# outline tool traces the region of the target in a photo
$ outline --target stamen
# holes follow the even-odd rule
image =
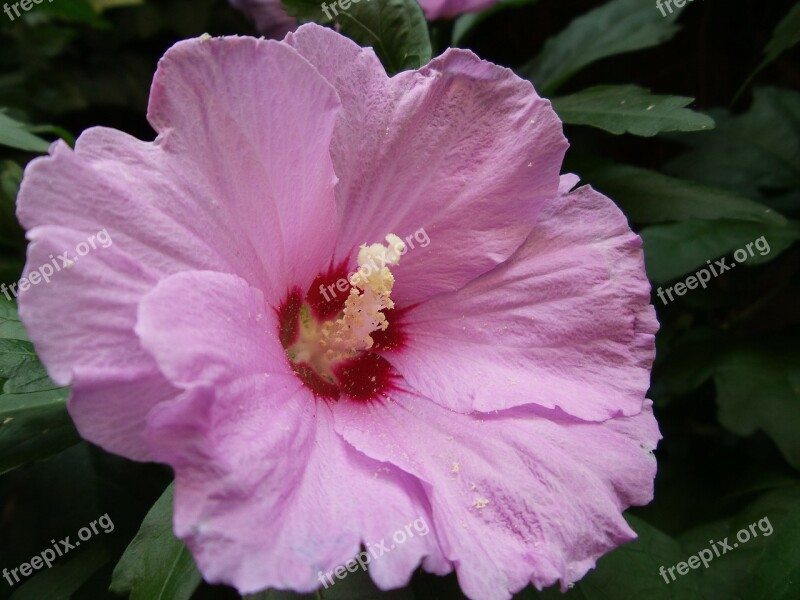
[[[394,308],[394,303],[390,298],[395,278],[388,267],[397,265],[406,247],[401,238],[391,233],[385,237],[387,245],[375,244],[361,246],[358,256],[359,270],[349,278],[351,289],[343,310],[337,318],[321,323],[315,319],[307,305],[303,305],[299,312],[299,334],[294,344],[287,348],[287,353],[292,363],[309,365],[321,378],[335,383],[333,368],[336,363],[353,358],[373,347],[374,341],[370,333],[387,330],[389,322],[382,311]]]
[[[382,311],[394,308],[394,303],[390,297],[394,281],[393,275],[387,265],[393,266],[399,264],[400,255],[405,251],[405,245],[399,237],[390,233],[385,238],[389,245],[387,248],[380,244],[362,245],[358,256],[359,270],[350,277],[351,290],[346,302],[342,317],[323,326],[321,344],[332,352],[348,349],[354,352],[371,349],[374,342],[370,334],[378,330],[385,331],[389,323]]]

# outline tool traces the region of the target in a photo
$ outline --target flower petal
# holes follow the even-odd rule
[[[549,408],[558,408],[581,419],[601,420],[618,415],[635,415],[640,411],[649,383],[649,371],[655,354],[654,339],[658,326],[645,273],[640,238],[631,232],[624,216],[612,202],[587,186],[549,202],[525,245],[507,263],[455,293],[439,296],[408,311],[403,317],[404,333],[410,341],[401,351],[384,355],[412,387],[444,406],[460,412],[492,411],[530,403]]]
[[[160,137],[154,143],[142,142],[118,131],[96,127],[82,134],[73,153],[65,144],[55,145],[54,156],[33,161],[26,174],[20,194],[19,216],[26,229],[55,223],[89,235],[106,226],[129,253],[168,275],[181,270],[204,268],[237,273],[263,289],[275,305],[293,284],[305,289],[330,260],[336,234],[336,215],[333,197],[334,175],[328,147],[339,103],[335,90],[296,52],[285,44],[249,38],[180,41],[162,59],[151,90],[149,117]]]
[[[110,237],[112,244],[107,247],[100,246],[79,258],[74,252],[70,254],[72,262],[65,265],[59,255],[87,239],[83,234],[67,228],[48,226],[29,231],[28,261],[24,275],[26,279],[36,272],[51,273],[49,283],[43,280],[22,292],[19,297],[20,315],[51,378],[59,385],[74,385],[68,406],[72,417],[82,436],[107,449],[138,460],[148,460],[150,456],[142,436],[147,413],[156,403],[173,397],[178,392],[161,374],[152,359],[140,346],[133,330],[136,320],[136,303],[156,278],[157,273],[129,255]]]
[[[183,397],[155,409],[150,416],[148,438],[156,458],[171,465],[176,470],[176,532],[187,541],[206,579],[228,583],[247,593],[270,587],[311,591],[324,582],[319,576],[343,564],[358,553],[360,543],[376,542],[420,518],[428,523],[429,515],[421,487],[413,477],[369,459],[352,449],[334,432],[328,405],[317,401],[288,367],[288,360],[280,344],[275,314],[267,311],[261,293],[236,276],[207,272],[180,273],[162,282],[142,301],[136,330],[173,384],[190,390]],[[438,572],[448,571],[434,534],[412,538],[376,564],[371,574],[380,586],[403,586],[423,558]]]
[[[306,290],[318,273],[328,267],[338,225],[333,194],[335,179],[330,156],[331,131],[341,104],[333,87],[292,48],[279,42],[236,37],[192,40],[175,44],[160,62],[151,91],[148,118],[160,135],[158,142],[179,164],[180,171],[203,183],[213,199],[224,200],[224,206],[216,206],[219,218],[232,213],[236,221],[227,240],[232,250],[253,247],[264,265],[263,282],[250,281],[264,291],[270,304],[277,305],[294,285]]]
[[[393,271],[396,281],[392,297],[402,304],[414,303],[441,292],[456,290],[509,257],[524,240],[543,201],[557,194],[561,164],[567,145],[560,122],[548,102],[537,95],[532,86],[509,70],[481,60],[469,51],[450,49],[418,71],[408,71],[388,79],[371,49],[359,49],[336,33],[314,26],[303,26],[286,38],[335,85],[343,103],[332,146],[335,169],[340,179],[336,191],[342,225],[336,258],[347,258],[359,244],[381,242],[389,232],[407,239],[410,252]],[[423,239],[408,238],[423,227],[430,236],[430,249]]]
[[[563,587],[583,576],[601,555],[636,536],[620,514],[630,504],[646,504],[652,497],[656,464],[652,452],[660,436],[648,402],[640,415],[597,423],[579,421],[560,412],[526,407],[492,415],[460,415],[440,407],[426,398],[400,393],[379,403],[339,403],[334,406],[336,428],[348,442],[373,459],[393,464],[426,482],[435,525],[447,558],[455,563],[462,591],[469,597],[485,600],[505,600],[531,582],[541,589],[560,579]]]
[[[167,53],[154,80],[149,117],[160,135],[154,143],[147,143],[110,129],[94,128],[82,133],[73,152],[65,143],[53,144],[50,156],[34,160],[27,168],[18,199],[18,213],[31,241],[25,275],[52,261],[50,255],[61,255],[105,229],[113,241],[112,248],[95,250],[70,273],[58,273],[51,283],[32,287],[20,296],[20,314],[49,372],[60,385],[74,385],[70,409],[83,436],[107,449],[138,460],[150,458],[141,436],[146,415],[155,403],[174,397],[176,390],[166,383],[134,333],[138,301],[161,279],[185,270],[206,269],[235,273],[263,290],[268,300],[276,306],[292,285],[307,286],[330,260],[336,233],[333,169],[328,149],[339,102],[333,87],[301,56],[285,44],[240,38],[219,40],[194,40],[180,43]]]
[[[421,518],[429,524],[430,517],[419,482],[391,466],[367,459],[344,442],[333,430],[331,411],[325,403],[319,402],[291,376],[253,376],[213,388],[196,388],[176,403],[161,405],[152,414],[149,437],[159,460],[169,463],[176,471],[175,532],[187,542],[206,581],[233,584],[242,594],[255,592],[267,587],[309,592],[332,580],[332,571],[357,555],[361,544],[370,545],[390,540],[391,533]],[[430,556],[434,564],[445,564],[433,530],[426,536],[415,536],[369,566],[372,576],[381,587],[403,586],[424,557]]]
[[[140,301],[136,331],[144,347],[154,356],[162,372],[177,386],[184,388],[200,385],[215,385],[253,374],[271,374],[292,375],[287,356],[280,343],[276,312],[267,305],[261,291],[248,285],[245,280],[234,275],[205,271],[182,272],[163,280]]]

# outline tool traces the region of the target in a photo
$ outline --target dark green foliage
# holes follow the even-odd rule
[[[788,600],[800,597],[800,269],[800,47],[800,4],[788,1],[692,2],[664,17],[651,0],[504,0],[484,12],[428,24],[415,0],[362,0],[329,20],[316,0],[282,0],[287,10],[300,19],[334,27],[363,46],[372,46],[389,74],[422,66],[432,57],[431,30],[438,48],[448,40],[529,79],[562,117],[571,146],[565,168],[613,199],[643,238],[646,265],[661,326],[650,393],[664,438],[656,452],[659,464],[654,502],[625,513],[639,539],[603,557],[593,571],[567,591],[524,589],[516,599],[558,598],[585,600]],[[51,382],[17,316],[16,303],[0,295],[0,568],[12,568],[106,512],[116,527],[13,588],[0,578],[0,598],[97,600],[126,597],[136,600],[238,599],[233,589],[203,583],[187,547],[172,534],[172,474],[166,468],[123,460],[81,441],[67,411],[69,391]],[[42,3],[13,23],[0,12],[0,283],[12,284],[21,276],[27,242],[15,216],[15,200],[25,166],[59,137],[69,144],[90,125],[113,126],[145,140],[154,137],[145,117],[149,86],[159,56],[177,40],[200,35],[253,34],[253,26],[223,0],[56,0]],[[463,597],[454,576],[436,577],[418,570],[406,588],[382,593],[361,570],[332,586],[307,595],[271,590],[247,597],[253,600],[457,600]],[[726,539],[733,544],[745,529],[748,541],[667,584],[659,569],[674,567]],[[658,295],[722,259],[737,266],[665,304]],[[736,263],[735,253],[762,238],[769,248]]]

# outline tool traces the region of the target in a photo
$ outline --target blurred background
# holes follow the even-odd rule
[[[625,514],[641,538],[606,557],[564,597],[587,599],[800,599],[800,348],[797,343],[800,319],[800,46],[800,4],[786,0],[698,0],[664,18],[653,0],[507,0],[482,13],[429,23],[433,55],[454,44],[530,78],[542,95],[552,99],[571,143],[564,172],[575,172],[616,201],[645,241],[646,262],[661,326],[651,391],[664,439],[659,446],[655,501]],[[14,303],[0,297],[0,568],[13,568],[106,512],[115,527],[14,587],[0,579],[0,598],[28,599],[177,598],[239,598],[232,589],[202,583],[186,551],[169,530],[171,471],[165,467],[132,463],[79,440],[64,408],[67,393],[49,382],[18,321]],[[0,12],[0,283],[16,283],[25,260],[25,238],[13,214],[23,168],[58,136],[70,143],[88,126],[112,126],[145,140],[155,137],[145,118],[150,82],[159,58],[175,41],[200,35],[257,34],[253,23],[223,0],[56,0],[38,5],[14,21]],[[359,572],[309,598],[462,599],[455,577],[438,578],[419,572],[407,589],[381,593]],[[775,531],[759,535],[709,564],[667,584],[658,572],[765,518]],[[672,288],[701,269],[761,238],[770,247],[698,288],[665,303],[654,290]],[[528,590],[518,598],[562,597],[558,590]],[[286,8],[308,15],[316,3],[288,0]],[[287,599],[302,596],[267,591],[258,598]]]

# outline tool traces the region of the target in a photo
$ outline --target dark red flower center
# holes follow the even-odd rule
[[[400,349],[406,341],[402,331],[402,310],[392,310],[389,325],[371,332],[372,345],[368,348],[348,347],[348,336],[337,336],[337,328],[346,328],[343,317],[351,291],[347,270],[347,260],[318,275],[304,296],[299,288],[292,290],[278,310],[279,336],[294,373],[317,397],[327,400],[337,400],[344,396],[354,400],[363,401],[379,398],[394,386],[399,377],[382,354]]]

